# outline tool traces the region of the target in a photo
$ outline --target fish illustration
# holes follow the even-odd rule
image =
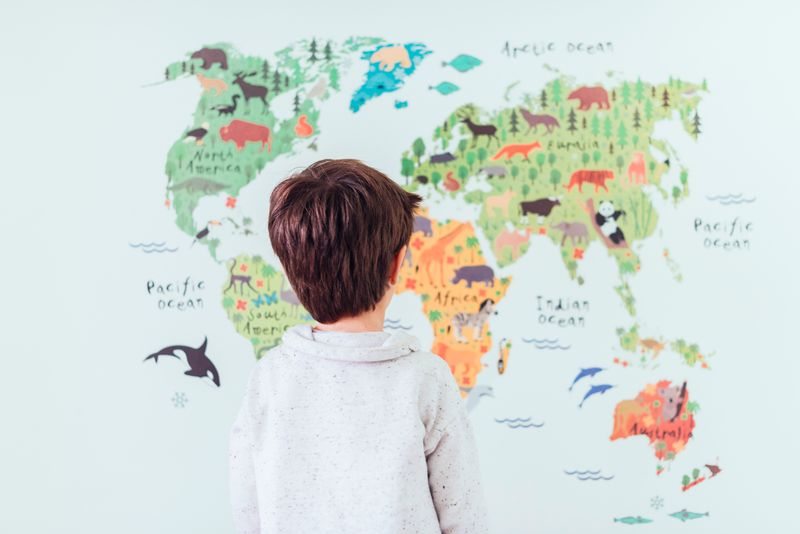
[[[185,355],[186,361],[190,368],[184,372],[185,375],[203,378],[210,378],[216,386],[220,387],[220,380],[218,371],[206,354],[207,342],[207,336],[199,348],[195,348],[182,345],[176,345],[165,347],[158,351],[146,357],[143,361],[153,359],[157,364],[159,356],[170,356],[180,358],[174,351],[180,351]]]
[[[451,66],[460,72],[466,72],[482,64],[481,60],[473,56],[466,54],[461,54],[449,62],[443,62],[441,66]]]
[[[580,404],[579,403],[579,408],[581,408],[584,402],[590,397],[596,394],[602,394],[615,386],[607,384],[603,384],[601,385],[592,385],[589,390],[585,395]]]
[[[690,512],[685,509],[668,515],[675,518],[679,519],[683,522],[709,516],[709,512],[703,513],[698,513]]]
[[[429,89],[438,91],[441,95],[448,95],[454,92],[459,90],[458,86],[450,82],[444,81],[446,82],[442,82],[435,86],[429,86]]]
[[[394,102],[394,106],[396,109],[400,109],[408,107],[408,101],[395,100]]]
[[[592,377],[604,370],[604,368],[594,367],[588,368],[581,368],[579,373],[575,378],[570,386],[569,391],[571,391],[576,383],[585,377]]]
[[[631,525],[636,524],[640,524],[651,523],[654,521],[637,515],[636,517],[630,516],[620,518],[614,518],[614,522],[617,522]]]
[[[201,191],[206,194],[218,192],[226,188],[226,184],[221,183],[203,178],[199,177],[194,177],[182,181],[172,186],[168,187],[168,189],[174,191],[181,190],[185,190],[189,192],[194,192]]]

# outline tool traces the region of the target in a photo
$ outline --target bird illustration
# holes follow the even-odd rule
[[[203,122],[201,127],[193,129],[187,132],[184,138],[183,142],[189,142],[194,141],[198,146],[203,144],[203,139],[208,132],[210,126],[208,122]]]

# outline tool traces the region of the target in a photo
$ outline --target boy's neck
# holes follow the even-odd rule
[[[383,331],[383,327],[385,314],[385,310],[377,309],[371,312],[364,313],[358,316],[343,318],[333,323],[325,324],[317,323],[313,326],[314,330],[323,331],[354,332],[360,332]]]

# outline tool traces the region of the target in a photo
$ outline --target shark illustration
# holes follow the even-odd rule
[[[175,345],[166,347],[146,357],[143,361],[146,361],[152,358],[157,364],[159,356],[171,356],[179,358],[175,351],[182,351],[190,368],[184,374],[189,376],[204,377],[211,378],[215,385],[219,387],[220,385],[219,373],[214,365],[205,353],[207,346],[207,336],[201,346],[197,348],[181,345]]]
[[[615,386],[607,384],[603,384],[601,385],[592,385],[589,390],[585,395],[580,404],[579,403],[579,408],[581,408],[584,402],[590,397],[596,394],[602,394]]]
[[[605,369],[597,367],[591,367],[589,368],[581,368],[580,372],[575,378],[570,386],[569,391],[571,391],[576,383],[582,379],[586,377],[592,377]]]

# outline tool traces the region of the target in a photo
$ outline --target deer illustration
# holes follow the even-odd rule
[[[244,77],[256,75],[256,72],[252,72],[245,74],[241,72],[234,73],[235,77],[233,83],[239,86],[245,99],[245,103],[249,104],[249,100],[252,98],[260,99],[266,108],[267,102],[266,98],[268,93],[267,87],[253,84],[246,81]]]
[[[433,285],[432,276],[430,270],[430,264],[435,262],[440,265],[440,285],[444,287],[443,268],[445,253],[445,249],[452,241],[456,239],[461,232],[466,229],[468,225],[463,223],[458,225],[455,229],[445,235],[437,241],[432,246],[421,253],[418,263],[425,266],[425,270],[428,276],[429,283]]]
[[[482,136],[487,136],[487,147],[491,142],[492,138],[496,140],[499,146],[499,140],[496,135],[497,128],[490,124],[486,125],[473,123],[470,117],[462,116],[460,122],[465,124],[470,131],[473,137],[472,146],[475,146],[479,137]]]

